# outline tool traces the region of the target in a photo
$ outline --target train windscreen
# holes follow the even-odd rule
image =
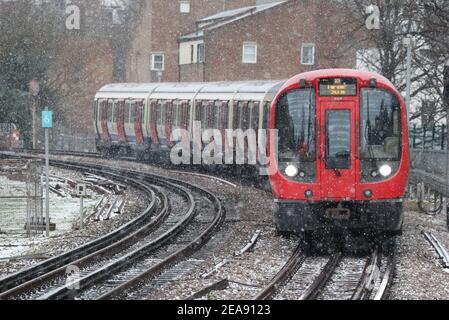
[[[280,169],[284,166],[293,165],[300,169],[300,174],[296,177],[304,181],[314,181],[316,177],[316,98],[314,89],[295,89],[287,92],[279,99],[276,110],[275,122],[279,137],[278,146],[278,154]]]
[[[393,173],[398,168],[401,157],[402,149],[401,145],[402,139],[402,128],[400,103],[394,94],[388,91],[379,89],[363,88],[361,91],[361,144],[362,169],[362,178],[366,181],[375,181],[383,178],[376,174],[378,166],[386,164],[393,168]]]

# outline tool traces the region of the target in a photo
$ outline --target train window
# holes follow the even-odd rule
[[[160,125],[165,125],[165,120],[166,116],[164,110],[162,101],[158,101],[157,106],[157,124]]]
[[[208,123],[209,117],[208,119],[209,113],[209,102],[207,101],[203,101],[202,106],[201,112],[201,116],[202,128],[204,129],[208,129],[209,127],[209,121]]]
[[[227,102],[223,102],[222,104],[221,121],[221,125],[220,129],[227,129],[228,127],[229,109],[229,103]]]
[[[256,131],[256,135],[259,128],[259,124],[260,104],[257,102],[255,102],[251,113],[251,128]]]
[[[367,160],[399,161],[401,154],[401,128],[400,105],[396,96],[385,90],[366,88],[361,89],[361,129],[362,159]]]
[[[130,101],[126,101],[125,103],[124,110],[124,122],[126,123],[130,123],[130,115],[131,103]]]
[[[249,101],[247,105],[248,121],[248,129],[252,129],[251,124],[252,124],[251,120],[253,115],[254,106],[254,102],[250,101],[250,103]]]
[[[181,125],[182,109],[182,102],[176,101],[173,105],[173,125],[175,126],[179,126]]]
[[[222,118],[223,109],[222,106],[222,102],[220,101],[216,101],[213,115],[214,117],[214,124],[213,128],[216,129],[221,129],[223,123],[221,118]]]
[[[239,108],[238,106],[239,104],[236,100],[233,105],[233,129],[237,129],[239,126]]]
[[[215,120],[214,112],[215,112],[214,108],[215,106],[215,102],[213,101],[209,101],[207,109],[208,109],[207,126],[208,129],[210,129],[214,128],[214,122],[215,124],[214,118]]]
[[[109,100],[108,103],[108,107],[107,118],[108,122],[111,122],[112,124],[113,120],[114,104],[112,100]]]
[[[270,102],[264,102],[263,115],[264,116],[263,123],[263,128],[265,129],[269,129],[270,125]]]
[[[316,102],[315,91],[312,89],[298,89],[289,91],[280,98],[277,104],[275,119],[275,127],[278,131],[279,137],[278,146],[280,162],[316,162]]]
[[[130,117],[129,122],[130,124],[135,123],[136,117],[136,102],[134,101],[132,101],[130,107]]]
[[[184,105],[184,120],[183,125],[184,127],[188,127],[190,122],[191,107],[189,102],[186,102]]]
[[[326,169],[351,169],[351,110],[328,110],[326,113]]]
[[[141,123],[144,124],[147,111],[146,113],[147,107],[146,102],[147,101],[143,100],[140,105],[141,105]]]
[[[248,105],[248,103],[246,102],[242,102],[239,104],[240,114],[240,124],[239,128],[241,128],[244,132],[248,130],[249,126],[250,116]]]
[[[151,100],[149,103],[149,117],[148,122],[152,124],[155,124],[157,120],[156,121],[157,113],[157,101],[155,100]]]
[[[117,101],[113,101],[114,108],[113,109],[113,116],[112,121],[113,123],[117,123],[119,116],[119,102]]]
[[[164,119],[164,124],[172,124],[171,111],[171,102],[169,101],[165,101],[162,106],[163,106],[163,112],[162,112]]]
[[[195,112],[195,121],[201,121],[201,117],[202,103],[201,101],[197,101],[196,103]]]

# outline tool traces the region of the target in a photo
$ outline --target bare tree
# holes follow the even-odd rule
[[[352,13],[354,18],[346,23],[351,26],[352,33],[358,32],[358,38],[352,43],[359,51],[360,62],[369,69],[383,75],[393,82],[400,92],[404,92],[406,88],[406,64],[407,48],[404,44],[404,39],[411,36],[414,40],[414,45],[412,59],[412,94],[414,109],[411,115],[411,120],[418,119],[422,116],[421,106],[436,105],[434,114],[441,112],[441,84],[438,66],[435,60],[428,54],[431,52],[425,34],[426,30],[421,18],[426,15],[424,6],[419,2],[411,0],[351,0],[342,2],[343,6]],[[367,28],[367,20],[378,11],[378,28],[371,29]]]

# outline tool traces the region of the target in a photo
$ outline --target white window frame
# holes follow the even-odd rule
[[[156,52],[158,53],[154,52],[156,53],[151,53],[151,71],[164,71],[165,69],[165,55],[164,53]],[[156,68],[155,65],[156,64],[155,57],[158,56],[162,56],[162,68]],[[158,63],[160,63],[159,61]]]
[[[180,13],[186,14],[190,13],[191,8],[190,7],[190,2],[185,0],[184,1],[180,1]]]
[[[200,64],[205,62],[205,43],[200,43],[198,44],[197,45],[197,63],[201,63]],[[201,46],[204,49],[200,50]]]
[[[315,65],[315,59],[316,47],[314,43],[303,43],[301,47],[301,64],[304,65]],[[308,62],[304,61],[305,56],[304,53],[306,48],[312,48],[312,62]]]
[[[242,63],[247,64],[256,64],[257,62],[258,51],[257,44],[256,42],[244,42],[242,48]],[[254,56],[254,60],[250,60],[246,59],[245,60],[246,48],[250,46],[253,46],[255,50]]]

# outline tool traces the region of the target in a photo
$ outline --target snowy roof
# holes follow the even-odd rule
[[[109,84],[100,89],[98,93],[161,93],[165,92],[182,93],[196,93],[200,92],[207,93],[234,93],[241,92],[262,93],[267,92],[272,88],[285,82],[285,80],[264,80],[262,81],[250,81],[216,82],[192,83],[123,83]]]
[[[198,21],[198,22],[202,22],[220,19],[227,18],[241,14],[252,10],[257,7],[255,6],[247,6],[249,7],[245,7],[229,10],[223,11],[210,16],[205,17],[199,20]]]
[[[197,21],[198,31],[184,35],[178,38],[182,41],[190,40],[195,38],[204,37],[204,30],[211,30],[216,29],[239,20],[246,18],[258,13],[265,11],[283,4],[289,1],[287,0],[271,3],[258,5],[223,11],[210,16],[204,17]]]

